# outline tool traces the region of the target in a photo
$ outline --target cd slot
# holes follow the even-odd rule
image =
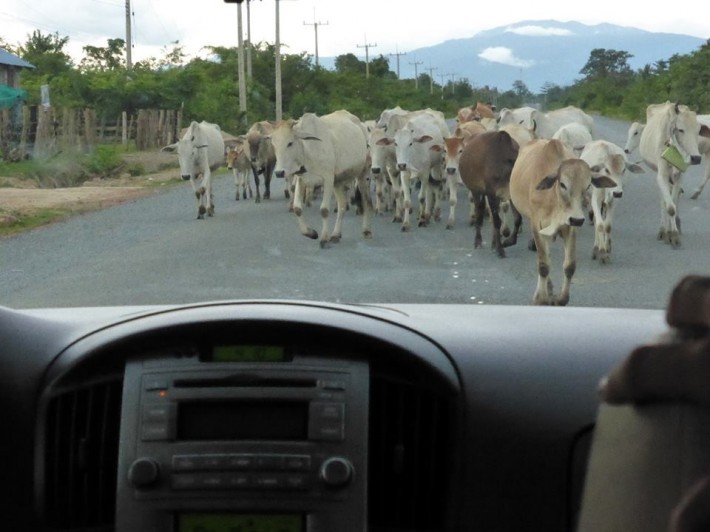
[[[238,388],[265,387],[274,388],[316,388],[318,384],[317,379],[305,378],[283,378],[265,377],[257,375],[241,374],[236,375],[229,375],[224,377],[206,378],[176,379],[172,385],[176,388],[210,388],[215,387]]]

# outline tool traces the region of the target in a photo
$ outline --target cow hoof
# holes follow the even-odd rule
[[[447,223],[446,228],[448,230],[452,230],[454,228],[454,224],[450,222],[451,223]]]
[[[691,195],[691,199],[697,199],[699,196],[701,192],[700,191],[696,191]]]
[[[530,251],[537,251],[537,248],[534,239],[530,239],[528,242],[528,246],[527,246]]]
[[[288,190],[284,190],[284,195],[286,199],[289,199],[290,198],[290,194]]]
[[[597,259],[599,254],[599,250],[598,246],[594,246],[592,254],[592,259],[595,260]]]
[[[681,242],[679,233],[675,232],[668,232],[668,242],[671,246],[673,249],[677,249],[681,247]]]
[[[363,233],[363,238],[367,239],[371,239],[373,235],[372,231],[370,230],[364,230]]]
[[[602,254],[600,254],[599,259],[600,264],[604,264],[605,265],[610,263],[610,257],[608,254],[604,253]]]
[[[318,237],[318,233],[316,230],[312,229],[311,228],[308,232],[304,233],[305,236],[311,239],[317,239]]]
[[[268,191],[264,193],[263,198],[266,199],[270,199],[270,192]]]
[[[203,219],[205,214],[207,211],[205,207],[204,206],[200,206],[198,209],[198,219]]]
[[[329,242],[334,243],[339,243],[341,240],[341,235],[332,235],[329,240]]]
[[[664,228],[660,228],[657,234],[657,239],[660,240],[665,240],[666,236],[666,232]]]
[[[255,200],[255,203],[261,203],[261,197],[257,196]]]
[[[410,225],[408,224],[403,224],[401,228],[401,231],[404,232],[409,232],[410,230]]]
[[[497,249],[496,250],[497,256],[500,258],[505,258],[506,256],[504,249],[501,247]]]
[[[322,249],[326,249],[331,247],[330,244],[330,242],[325,240],[321,240],[320,243],[320,248]]]

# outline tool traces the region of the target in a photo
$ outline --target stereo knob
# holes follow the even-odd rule
[[[146,488],[156,483],[160,475],[160,471],[159,464],[154,460],[150,458],[139,458],[132,463],[128,472],[128,481],[136,488]]]
[[[351,462],[345,458],[337,457],[332,457],[325,460],[321,466],[320,475],[325,484],[331,487],[342,487],[348,484],[352,479],[354,472],[354,468]]]

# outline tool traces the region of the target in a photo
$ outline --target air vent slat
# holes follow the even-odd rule
[[[93,384],[63,392],[50,400],[46,415],[45,482],[45,520],[53,528],[62,530],[83,529],[112,525],[115,513],[115,494],[120,414],[121,380],[117,378],[111,381]]]
[[[412,382],[386,375],[374,374],[372,379],[370,441],[369,516],[370,530],[406,531],[426,531],[441,530],[446,514],[446,492],[449,469],[448,459],[451,455],[451,422],[453,409],[449,403],[446,394],[422,383]]]

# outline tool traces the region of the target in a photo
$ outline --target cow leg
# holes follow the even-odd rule
[[[368,181],[364,175],[357,177],[357,186],[361,192],[362,198],[363,212],[362,233],[364,238],[368,239],[372,237],[372,232],[370,224],[372,208],[372,199],[370,193],[370,189]]]
[[[256,167],[253,164],[251,165],[253,178],[255,185],[256,195],[255,199],[255,203],[260,203],[261,201],[260,183],[259,174]]]
[[[203,219],[206,212],[206,210],[202,204],[202,191],[198,186],[195,178],[191,176],[190,180],[197,203],[198,212],[197,217],[198,220]]]
[[[522,221],[522,216],[519,212],[515,207],[512,201],[508,200],[506,203],[509,208],[510,212],[506,214],[506,225],[508,222],[511,216],[513,220],[513,226],[512,231],[509,237],[507,237],[503,243],[503,247],[508,247],[517,244],[517,239],[521,229]]]
[[[340,242],[342,235],[342,225],[344,216],[347,209],[346,205],[348,201],[347,192],[347,188],[344,183],[334,185],[333,191],[336,201],[337,209],[336,218],[333,231],[328,240],[329,242],[336,243]],[[328,210],[326,206],[326,217],[323,224],[327,223]],[[321,207],[321,214],[323,217],[324,208],[322,202]],[[321,245],[323,248],[323,239],[321,239]],[[328,231],[324,228],[324,232]]]
[[[493,193],[488,193],[487,196],[488,203],[491,213],[491,217],[493,228],[492,247],[500,258],[505,258],[505,252],[501,242],[501,236],[500,231],[501,225],[501,221],[499,213],[499,198]]]
[[[607,226],[604,219],[601,219],[595,216],[594,222],[595,228],[595,239],[592,254],[592,260],[598,260],[602,264],[606,264],[608,261],[608,257],[606,233],[606,228]]]
[[[691,199],[697,199],[710,179],[710,161],[708,161],[708,153],[705,153],[705,165],[704,178],[702,182],[696,189],[691,196]]]
[[[457,199],[458,187],[457,183],[458,177],[458,173],[451,175],[447,175],[447,182],[449,193],[449,214],[447,222],[446,229],[453,229],[455,224],[455,212],[457,204]]]
[[[469,203],[469,225],[474,227],[476,220],[476,198],[473,193],[469,189],[468,193]]]
[[[486,212],[486,198],[485,194],[479,193],[472,193],[473,199],[473,203],[475,206],[475,217],[474,221],[475,231],[474,248],[482,248],[482,239],[481,228]]]
[[[234,175],[234,187],[237,191],[235,195],[234,194],[234,199],[239,202],[239,193],[241,177],[240,172],[236,167],[232,167],[232,175]]]
[[[677,201],[680,191],[680,178],[682,174],[668,169],[671,175],[665,175],[660,166],[657,175],[657,182],[661,196],[661,216],[662,222],[658,237],[663,240],[674,248],[680,247],[680,239],[676,222],[677,210]]]
[[[330,235],[328,224],[330,211],[331,199],[334,193],[334,184],[331,177],[331,181],[324,180],[322,200],[320,207],[320,211],[322,223],[320,238],[320,244],[321,248],[325,248],[329,247]],[[337,212],[337,217],[339,217],[344,216],[347,203],[347,196],[344,207]],[[336,226],[337,224],[337,218],[336,219]]]
[[[431,216],[432,200],[432,189],[427,176],[418,175],[420,187],[418,194],[419,214],[419,219],[418,223],[419,227],[423,227],[427,225]]]
[[[264,169],[263,176],[264,174],[264,192],[263,199],[270,199],[270,186],[274,169],[275,163],[267,163]]]
[[[296,175],[294,179],[295,183],[295,190],[293,196],[293,211],[296,216],[300,231],[303,235],[314,240],[318,238],[318,233],[306,224],[303,218],[302,192],[304,185],[301,178]]]
[[[401,230],[405,232],[410,230],[410,215],[412,206],[411,197],[411,173],[408,171],[401,171],[400,174],[403,197],[403,206],[402,211],[403,217]]]
[[[601,203],[605,200],[599,195],[605,195],[604,189],[598,190],[595,189],[592,193],[591,206],[592,213],[590,217],[595,227],[595,236],[594,245],[592,253],[592,259],[595,260],[599,259],[602,263],[600,256],[605,248],[604,243],[604,231],[605,221],[602,212],[602,207]]]
[[[552,290],[552,285],[550,277],[550,264],[549,245],[551,239],[539,234],[537,230],[533,230],[533,237],[537,254],[538,278],[537,284],[533,300],[536,305],[549,305],[553,303]]]
[[[394,199],[394,214],[393,223],[401,223],[403,220],[403,200],[402,185],[399,173],[396,171],[390,172],[388,169],[388,174],[390,178],[391,193]]]
[[[563,285],[560,294],[555,303],[561,306],[565,306],[569,301],[571,281],[576,269],[576,231],[574,227],[564,226],[558,231],[562,236],[564,247],[564,263],[563,261],[564,276]]]

